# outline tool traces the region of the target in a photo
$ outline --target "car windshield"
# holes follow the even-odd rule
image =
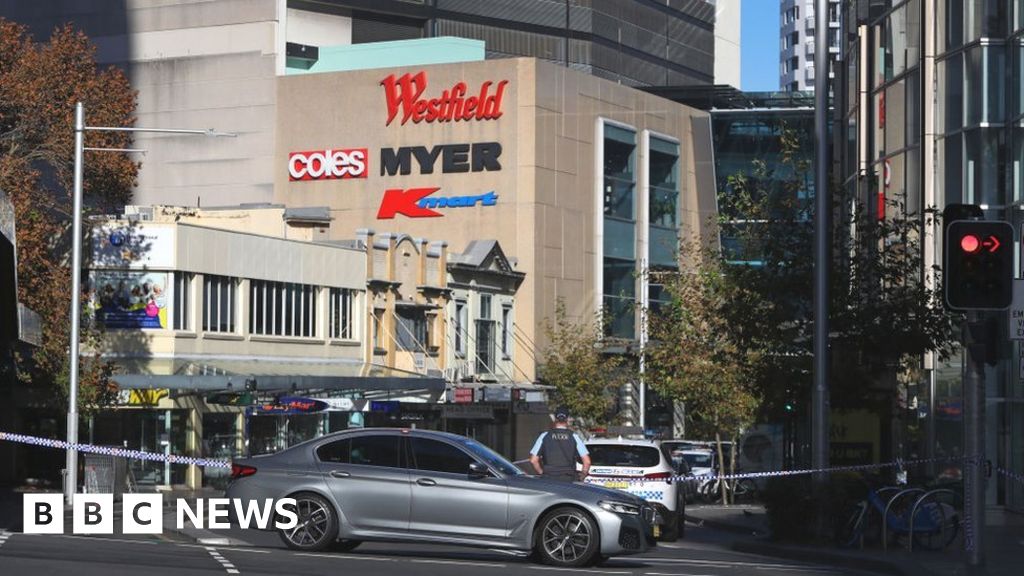
[[[500,455],[489,448],[472,439],[465,439],[461,441],[463,446],[471,452],[475,456],[497,470],[502,474],[512,476],[525,474],[524,472]]]
[[[592,466],[615,466],[648,467],[657,466],[660,462],[660,455],[657,448],[647,446],[631,445],[615,445],[593,444],[587,446],[591,458]]]
[[[712,457],[711,453],[684,453],[683,456],[684,460],[689,464],[691,468],[707,468],[711,467]]]

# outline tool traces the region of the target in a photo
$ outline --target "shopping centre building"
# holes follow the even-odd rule
[[[94,442],[123,438],[144,448],[213,456],[278,449],[305,438],[352,425],[416,425],[471,434],[514,457],[523,457],[534,434],[546,426],[546,390],[539,382],[538,359],[547,343],[545,328],[562,300],[573,318],[590,319],[604,307],[613,313],[606,327],[620,354],[635,351],[644,337],[638,308],[659,295],[641,273],[646,267],[675,268],[678,235],[698,233],[716,211],[708,114],[620,85],[536,59],[523,58],[284,76],[277,80],[274,203],[223,207],[130,207],[126,216],[94,222],[91,286],[95,319],[107,328],[105,355],[116,363],[125,406],[93,419]],[[157,484],[203,484],[198,469],[185,467],[145,472]],[[626,420],[638,421],[639,384],[624,381],[619,406]],[[282,399],[317,400],[310,415],[281,406]]]

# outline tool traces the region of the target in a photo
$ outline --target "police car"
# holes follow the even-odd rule
[[[685,497],[683,485],[673,479],[675,472],[672,462],[653,440],[592,439],[585,442],[591,459],[591,468],[584,482],[627,492],[651,502],[659,513],[661,521],[655,528],[655,535],[666,541],[674,541],[684,533]]]

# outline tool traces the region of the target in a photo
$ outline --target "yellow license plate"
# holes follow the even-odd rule
[[[614,489],[628,489],[628,482],[622,481],[608,481],[604,483],[604,487]]]
[[[660,537],[661,531],[661,527],[658,525],[654,525],[653,528],[653,534],[655,538],[656,538]]]

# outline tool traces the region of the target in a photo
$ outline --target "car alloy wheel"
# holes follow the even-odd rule
[[[320,496],[312,494],[299,494],[294,496],[296,503],[295,509],[298,517],[298,522],[294,527],[286,529],[280,529],[279,534],[283,542],[290,548],[300,550],[323,550],[334,542],[337,536],[337,518],[330,503]]]
[[[548,513],[541,522],[537,535],[536,550],[540,559],[546,563],[558,566],[569,566],[573,567],[588,565],[596,556],[599,546],[599,539],[595,523],[588,515],[578,509],[570,507],[560,507]]]

